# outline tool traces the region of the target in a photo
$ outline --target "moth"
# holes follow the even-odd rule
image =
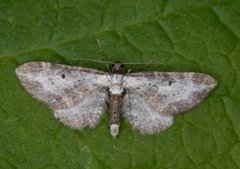
[[[101,118],[107,107],[109,107],[111,115],[110,126],[111,135],[115,138],[119,135],[120,118],[122,113],[129,123],[142,134],[152,134],[159,133],[170,127],[174,121],[174,116],[182,112],[186,112],[201,102],[217,84],[216,80],[210,76],[202,73],[186,72],[148,72],[130,73],[124,74],[124,65],[120,62],[113,62],[110,73],[99,71],[94,69],[43,62],[30,62],[19,66],[16,70],[16,74],[22,85],[33,97],[49,106],[53,111],[56,118],[66,125],[74,129],[81,129],[87,127],[93,128],[99,123]]]

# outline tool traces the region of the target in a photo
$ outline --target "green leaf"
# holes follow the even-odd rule
[[[88,0],[31,0],[19,1],[0,0],[0,7],[0,164],[0,168],[8,169],[13,168],[24,169],[28,168],[61,169],[69,168],[74,169],[84,168],[89,169],[153,169],[157,168],[166,169],[184,169],[188,168],[201,169],[211,169],[240,168],[240,72],[240,0],[204,0],[200,1],[190,0],[151,0],[147,1],[139,0],[102,0],[98,1]],[[95,129],[85,129],[81,131],[75,131],[65,126],[53,117],[52,111],[45,105],[32,98],[21,86],[15,74],[15,68],[23,63],[33,61],[46,61],[88,67],[107,71],[106,65],[94,62],[79,60],[82,58],[112,61],[147,63],[150,61],[163,63],[151,65],[145,68],[132,65],[127,65],[131,70],[160,71],[193,71],[206,73],[218,80],[219,85],[203,103],[187,113],[178,116],[173,126],[161,134],[150,136],[145,136],[132,129],[128,122],[122,117],[119,138],[115,140],[110,136],[109,123],[109,115],[107,111],[100,124]],[[97,42],[101,42],[101,50]]]

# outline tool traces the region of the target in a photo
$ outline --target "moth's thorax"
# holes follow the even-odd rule
[[[110,93],[113,94],[120,94],[124,91],[123,84],[123,75],[121,74],[112,74],[111,79],[111,84],[109,88]]]

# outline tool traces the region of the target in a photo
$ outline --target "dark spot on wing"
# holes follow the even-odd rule
[[[63,80],[65,78],[65,74],[63,74],[61,76]]]
[[[170,87],[172,85],[173,81],[169,81],[168,84]]]
[[[62,100],[62,97],[58,96],[55,97],[55,98],[57,101]]]
[[[70,93],[71,90],[69,89],[63,89],[64,93]]]

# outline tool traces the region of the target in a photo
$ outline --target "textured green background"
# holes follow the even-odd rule
[[[240,0],[234,0],[109,0],[4,0],[0,0],[0,161],[0,169],[65,169],[69,168],[74,169],[123,169],[127,168],[146,169],[153,169],[157,168],[166,169],[211,169],[240,168],[240,72]],[[160,65],[149,66],[146,70],[165,71],[195,71],[210,74],[218,80],[219,85],[203,103],[186,114],[178,116],[174,125],[165,132],[152,136],[143,136],[132,130],[130,125],[122,118],[120,136],[116,141],[111,138],[109,131],[109,114],[105,113],[102,122],[94,129],[86,129],[80,132],[72,130],[57,121],[49,108],[33,99],[21,86],[14,72],[16,67],[26,62],[33,61],[48,61],[89,67],[107,71],[106,66],[98,63],[78,61],[78,58],[88,58],[100,60],[103,58],[96,42],[98,38],[101,41],[106,60],[112,61],[119,59],[124,62],[146,62],[150,60],[164,63]],[[131,69],[136,70],[137,66],[130,65]]]

